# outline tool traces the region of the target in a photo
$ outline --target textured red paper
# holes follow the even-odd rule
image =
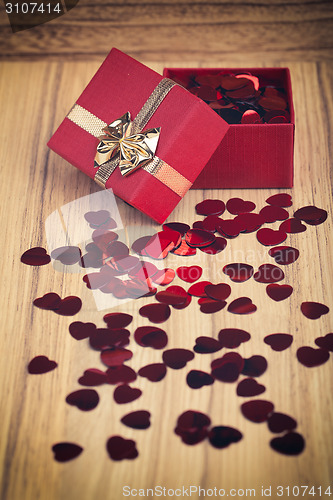
[[[219,116],[202,101],[180,86],[175,86],[168,94],[147,124],[145,129],[161,127],[161,133],[156,155],[163,160],[189,180],[193,182],[204,167],[229,127]],[[112,49],[102,65],[76,102],[105,122],[110,123],[129,111],[133,120],[158,83],[162,80],[162,76],[116,49]],[[182,198],[141,168],[124,179],[117,168],[106,183],[106,188],[112,188],[115,194],[160,223],[165,220]],[[94,168],[94,158],[99,140],[66,118],[65,118],[48,143],[49,147],[69,162],[92,178],[96,172]],[[67,173],[61,172],[65,180]]]
[[[252,75],[279,82],[280,86],[285,90],[290,112],[290,123],[266,124],[234,124],[230,126],[225,136],[208,162],[206,166],[193,185],[193,189],[218,188],[272,188],[293,187],[293,165],[294,131],[295,123],[290,74],[288,68],[220,68],[165,68],[163,75],[172,79],[174,77],[187,84],[192,76],[222,74],[251,73]]]

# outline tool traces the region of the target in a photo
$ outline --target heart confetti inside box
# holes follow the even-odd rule
[[[160,223],[164,221],[183,197],[203,169],[230,126],[200,99],[172,81],[167,79],[116,49],[112,50],[50,140],[48,146],[66,160],[95,180],[102,187],[111,188],[116,195]]]
[[[223,118],[230,123],[229,129],[207,164],[194,183],[192,188],[202,189],[209,188],[278,188],[293,187],[293,156],[295,123],[290,75],[288,68],[229,68],[225,69],[191,68],[165,68],[163,75],[178,82],[190,91],[199,96]],[[248,113],[257,115],[259,119],[250,121],[242,118],[246,103],[248,110],[243,116]],[[234,86],[235,76],[243,81],[243,85]],[[251,92],[251,80],[257,84]],[[244,92],[245,87],[250,88],[250,92]]]

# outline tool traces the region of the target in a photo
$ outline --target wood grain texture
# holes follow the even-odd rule
[[[80,0],[76,7],[63,16],[33,29],[12,34],[4,10],[0,10],[1,43],[1,57],[14,59],[65,58],[72,60],[77,58],[94,59],[106,55],[108,48],[114,45],[125,52],[145,60],[160,61],[162,57],[181,62],[185,53],[188,59],[198,60],[203,53],[208,58],[217,58],[227,61],[238,62],[241,54],[246,54],[250,61],[266,52],[273,62],[281,57],[292,61],[332,59],[333,37],[333,3],[324,1],[270,2],[231,1],[163,2],[152,1],[141,3],[110,1],[99,4],[86,0]],[[28,24],[27,18],[22,18],[22,23]]]
[[[273,452],[269,446],[271,436],[265,424],[254,424],[241,417],[240,406],[244,399],[236,396],[236,384],[218,384],[195,391],[185,385],[186,374],[190,368],[208,370],[211,360],[219,355],[197,355],[189,367],[178,371],[170,370],[162,382],[154,384],[140,377],[132,386],[143,389],[143,396],[134,402],[123,406],[114,404],[112,386],[97,388],[102,401],[94,411],[84,413],[64,403],[67,394],[79,388],[77,380],[88,367],[103,368],[97,352],[89,349],[86,341],[77,342],[67,333],[71,319],[32,307],[32,300],[52,290],[63,296],[77,294],[83,299],[83,307],[73,320],[92,321],[101,326],[103,313],[96,310],[90,291],[82,284],[82,275],[58,273],[50,266],[34,268],[21,264],[20,255],[34,245],[46,245],[44,226],[46,218],[62,205],[99,189],[92,181],[46,148],[46,142],[98,67],[98,62],[2,62],[0,72],[1,120],[0,125],[2,182],[0,187],[2,220],[1,340],[3,360],[0,366],[2,396],[0,400],[1,428],[0,452],[1,462],[1,500],[90,500],[94,498],[119,499],[126,484],[134,488],[152,488],[157,485],[173,488],[192,485],[204,488],[256,488],[258,498],[261,486],[313,485],[327,488],[332,478],[333,384],[332,359],[321,367],[309,369],[297,363],[296,350],[303,345],[314,345],[314,339],[333,330],[332,248],[332,206],[331,185],[333,100],[331,91],[333,82],[332,64],[324,63],[296,62],[281,58],[278,64],[290,67],[296,111],[295,188],[291,191],[295,208],[314,203],[330,212],[324,224],[287,239],[301,251],[297,263],[286,267],[286,282],[295,287],[292,296],[282,303],[275,303],[265,294],[265,286],[250,280],[243,284],[233,284],[230,300],[245,295],[251,296],[259,311],[250,316],[233,315],[225,310],[212,315],[201,314],[195,299],[185,311],[173,310],[170,319],[161,325],[169,334],[169,347],[192,348],[196,337],[202,335],[216,336],[221,328],[236,327],[249,331],[253,338],[237,350],[242,355],[262,354],[268,358],[269,368],[259,380],[267,389],[261,398],[273,401],[277,410],[292,415],[298,422],[298,429],[306,438],[306,450],[299,457],[291,458]],[[204,443],[192,447],[184,445],[173,431],[178,415],[189,408],[209,413],[214,425],[232,425],[245,435],[241,442],[219,451]],[[166,265],[200,264],[204,270],[203,278],[217,282],[222,279],[221,269],[226,263],[244,260],[256,266],[272,261],[252,233],[228,242],[226,250],[214,257],[200,253],[189,260],[179,257],[168,258]],[[215,197],[226,200],[234,195],[251,199],[261,208],[268,196],[277,191],[266,190],[222,190],[190,191],[168,220],[195,221],[194,205],[204,198]],[[135,439],[140,454],[138,460],[115,463],[108,458],[105,447],[107,437],[116,434]],[[59,464],[52,459],[51,445],[66,440],[79,443],[85,450],[79,458],[66,464]],[[152,427],[146,431],[131,430],[120,423],[122,415],[137,409],[148,409],[152,414]],[[124,223],[144,233],[159,227],[120,200],[119,207]],[[39,354],[46,355],[60,364],[55,371],[39,376],[28,375],[26,367],[30,359]],[[274,352],[262,341],[265,335],[278,332],[293,333],[295,342],[283,353]],[[300,302],[313,299],[329,305],[331,312],[315,321],[308,320],[300,312]],[[135,369],[161,359],[161,352],[141,348],[132,340],[133,359],[128,364]],[[136,313],[139,307],[154,300],[143,298],[121,306],[117,309],[134,315],[130,330],[150,323]],[[225,60],[221,58],[207,60],[207,66],[220,67]],[[261,58],[255,64],[270,66],[273,60]],[[186,65],[193,68],[199,61],[187,60]],[[171,68],[178,61],[169,59],[165,64]],[[158,72],[163,70],[162,64],[151,64]]]

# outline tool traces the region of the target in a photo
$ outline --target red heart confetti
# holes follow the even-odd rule
[[[227,245],[227,241],[225,238],[219,237],[215,237],[215,241],[211,244],[206,247],[202,247],[198,249],[207,254],[214,255],[218,253],[219,253],[225,249]]]
[[[200,215],[207,215],[205,216],[214,215],[222,215],[225,210],[225,205],[223,201],[222,200],[212,199],[206,199],[195,206],[196,213]]]
[[[169,367],[173,369],[180,369],[186,366],[187,362],[191,361],[194,357],[193,352],[186,349],[178,348],[174,348],[176,349],[171,349],[164,351],[162,357],[165,364]]]
[[[244,361],[242,357],[237,353],[233,353],[231,352],[226,354],[221,358],[215,359],[211,364],[212,372],[212,376],[218,380],[224,382],[235,382],[238,378],[242,370],[244,365]]]
[[[151,347],[155,349],[162,349],[168,344],[168,339],[167,335],[165,331],[156,327],[148,326],[143,326],[136,329],[134,334],[134,338],[137,344],[143,347]]]
[[[289,218],[289,214],[287,210],[283,209],[282,207],[271,205],[267,205],[261,209],[259,213],[264,219],[266,223],[273,223],[277,221],[281,221],[285,220]]]
[[[196,248],[204,247],[207,246],[211,244],[215,241],[215,236],[211,232],[199,229],[190,229],[185,235],[185,239],[186,243],[191,247]]]
[[[42,355],[34,357],[29,363],[28,366],[28,372],[31,374],[43,374],[51,371],[55,369],[58,365],[55,361],[50,360],[45,356]]]
[[[282,351],[288,348],[292,344],[293,340],[293,336],[289,334],[283,334],[279,333],[281,334],[271,334],[267,336],[264,338],[264,342],[268,345],[275,351]]]
[[[79,262],[81,259],[81,252],[80,248],[73,246],[63,246],[65,247],[61,247],[57,248],[51,252],[51,258],[60,262],[65,265],[72,265]]]
[[[105,315],[104,315],[103,319],[106,324],[107,324],[108,328],[124,328],[129,325],[132,321],[133,320],[133,316],[125,313],[115,312],[117,313],[109,313]]]
[[[106,210],[99,210],[97,211],[91,211],[84,214],[84,217],[87,222],[92,225],[97,226],[104,224],[110,217],[110,212]],[[115,221],[114,223],[114,227],[117,227]]]
[[[124,362],[132,358],[133,354],[132,351],[119,347],[113,347],[108,349],[104,349],[101,353],[101,360],[105,365],[109,367],[122,365]]]
[[[207,281],[202,281],[192,285],[188,290],[188,294],[199,297],[206,297],[205,288],[207,285],[211,285],[211,282]]]
[[[70,334],[74,339],[78,340],[82,340],[87,338],[94,333],[96,329],[96,325],[93,323],[85,323],[78,321],[70,324],[69,329]]]
[[[237,237],[240,233],[242,231],[243,227],[240,223],[240,222],[235,219],[228,219],[222,220],[222,218],[218,224],[216,224],[216,231],[221,235],[224,237],[229,238],[233,238]]]
[[[241,405],[241,410],[245,418],[246,418],[252,422],[259,423],[265,422],[269,417],[272,413],[274,409],[274,405],[270,402],[265,400],[252,400],[247,402],[246,402]]]
[[[195,282],[196,281],[201,277],[202,273],[202,268],[199,266],[180,266],[182,267],[178,267],[176,271],[179,278],[186,282],[191,283]]]
[[[93,368],[91,369],[85,370],[83,376],[82,376],[78,379],[78,383],[81,385],[86,386],[97,386],[102,385],[107,382],[107,374],[104,372],[98,369]]]
[[[185,256],[191,256],[196,254],[196,248],[193,248],[188,245],[185,240],[182,240],[180,246],[175,249],[172,250],[172,253],[176,255]]]
[[[123,384],[128,384],[136,380],[137,376],[135,371],[131,367],[124,365],[117,366],[113,366],[108,368],[106,372],[107,379],[107,383],[112,385]]]
[[[126,384],[123,384],[116,387],[114,393],[114,400],[119,404],[126,404],[133,401],[137,399],[141,396],[142,392],[141,390],[137,388],[133,388]]]
[[[129,255],[129,248],[123,242],[117,241],[113,241],[107,248],[106,252],[103,254],[103,258],[106,259],[112,257],[125,257]]]
[[[163,363],[154,363],[141,368],[140,369],[138,373],[141,376],[146,378],[150,381],[153,382],[157,382],[161,380],[165,377],[167,370],[166,365]]]
[[[156,272],[151,278],[154,283],[163,286],[165,286],[171,283],[175,277],[175,272],[173,269],[169,268],[165,268]]]
[[[170,307],[166,304],[165,304],[159,303],[161,304],[149,304],[144,306],[139,309],[139,314],[144,317],[148,318],[150,322],[157,323],[161,323],[166,321],[169,317],[171,313]]]
[[[92,237],[93,241],[96,245],[102,252],[106,252],[110,244],[118,239],[118,234],[114,232],[110,231],[105,231],[105,229],[97,229],[93,232]]]
[[[243,397],[253,397],[262,394],[266,390],[265,386],[258,383],[255,379],[251,378],[246,378],[239,382],[238,386],[237,387],[237,395]]]
[[[311,225],[317,225],[323,223],[327,218],[327,211],[319,208],[315,206],[307,206],[298,210],[294,213],[294,217],[297,219],[302,220],[308,224]]]
[[[131,247],[132,250],[136,253],[140,255],[143,255],[144,250],[146,246],[153,236],[144,236],[134,241]]]
[[[99,401],[99,396],[97,392],[93,389],[83,389],[70,393],[66,398],[66,402],[70,405],[75,406],[79,409],[83,411],[90,411],[94,409],[98,405]]]
[[[228,264],[223,267],[223,273],[227,275],[233,282],[242,282],[246,281],[252,277],[254,270],[252,266],[248,264],[242,263],[230,263],[232,264]]]
[[[242,234],[243,233],[249,233],[253,232],[257,230],[263,225],[265,221],[263,216],[259,214],[253,213],[244,213],[246,214],[241,214],[237,216],[234,220],[238,225],[241,229]]]
[[[222,346],[220,342],[213,338],[209,337],[202,336],[197,338],[196,339],[196,344],[193,348],[193,350],[197,353],[205,354],[208,353],[213,353],[218,351],[221,350]]]
[[[285,414],[276,412],[273,412],[269,417],[267,421],[268,427],[270,431],[270,432],[277,433],[281,433],[285,431],[289,431],[294,430],[297,426],[297,422],[291,417]]]
[[[119,328],[119,329],[98,328],[90,335],[89,342],[90,346],[94,349],[99,350],[115,347],[126,347],[129,343],[129,339],[130,333],[128,330]]]
[[[180,436],[182,440],[185,444],[192,445],[196,444],[204,440],[208,435],[208,429],[211,422],[210,418],[206,415],[200,412],[192,410],[188,410],[180,415],[177,421],[177,425],[175,429],[175,433]]]
[[[291,195],[290,195],[286,193],[280,193],[273,195],[266,200],[267,204],[272,205],[280,207],[288,207],[292,206],[292,200]]]
[[[267,361],[263,356],[259,355],[254,355],[249,358],[244,358],[244,366],[242,370],[242,374],[248,377],[258,377],[262,375],[266,370],[268,365]]]
[[[136,429],[146,429],[150,427],[150,412],[143,410],[138,410],[140,411],[135,411],[128,414],[121,418],[121,422],[125,425],[131,428]]]
[[[316,349],[308,346],[303,346],[297,350],[297,358],[300,363],[307,367],[312,367],[319,366],[327,362],[330,356],[329,352],[325,349],[320,348]]]
[[[257,307],[253,304],[251,299],[247,297],[241,297],[237,299],[236,299],[230,303],[228,307],[228,311],[234,314],[249,314],[254,313],[257,309]]]
[[[283,270],[276,266],[272,264],[264,264],[260,266],[259,265],[258,271],[253,275],[254,280],[260,283],[274,283],[280,281],[284,279],[284,274]]]
[[[321,303],[315,302],[302,302],[301,306],[301,310],[304,316],[305,316],[310,319],[317,319],[326,314],[329,312],[329,308],[325,305]]]
[[[215,285],[213,284],[207,285],[204,290],[205,290],[206,295],[211,298],[217,300],[223,301],[227,299],[231,293],[231,289],[230,285],[224,283],[220,283]]]
[[[60,296],[57,294],[52,292],[46,294],[42,297],[38,298],[33,301],[33,304],[37,307],[46,310],[54,310],[58,308],[60,304],[61,300]]]
[[[208,386],[213,384],[214,382],[214,378],[209,374],[200,370],[191,370],[188,374],[186,379],[187,385],[193,389],[198,389],[203,387],[204,386]]]
[[[305,442],[303,437],[301,434],[294,432],[289,432],[284,435],[285,436],[273,438],[270,442],[270,446],[276,451],[282,454],[289,455],[296,455],[301,454],[305,447]]]
[[[42,247],[34,247],[30,249],[29,249],[22,254],[21,258],[21,262],[28,265],[33,266],[42,266],[48,264],[51,260],[50,256],[47,253],[46,249]]]
[[[191,227],[187,224],[178,222],[171,222],[163,224],[163,229],[164,229],[168,228],[178,232],[183,236],[190,228]]]
[[[221,347],[232,349],[239,347],[243,343],[249,341],[251,337],[249,333],[243,330],[234,328],[226,328],[228,329],[223,329],[219,331],[218,337]]]
[[[183,309],[187,307],[191,302],[192,298],[191,295],[187,294],[186,301],[178,304],[173,304],[172,308],[173,307],[175,309]]]
[[[113,436],[108,439],[106,447],[109,455],[112,460],[116,461],[120,461],[126,459],[130,459],[130,460],[134,459],[138,457],[138,452],[136,448],[136,444],[135,441],[125,439],[120,436]]]
[[[333,352],[333,333],[329,333],[324,337],[319,337],[315,339],[315,342],[318,347],[325,349],[331,352]]]
[[[230,199],[229,199],[226,205],[227,210],[232,214],[235,215],[252,212],[256,207],[255,203],[254,203],[250,201],[245,201],[240,198],[232,198]]]
[[[206,314],[209,314],[217,312],[221,310],[226,306],[227,302],[203,297],[198,300],[198,304],[200,305],[200,311]]]
[[[243,437],[242,433],[235,429],[231,427],[223,426],[215,426],[209,431],[208,438],[211,445],[216,448],[220,449],[228,447],[230,444],[239,442]]]
[[[82,306],[82,302],[80,298],[76,296],[68,296],[61,300],[60,304],[57,309],[53,309],[57,314],[65,316],[71,316],[76,314],[80,311]]]
[[[299,250],[293,247],[285,246],[280,246],[269,249],[269,255],[274,258],[275,262],[280,265],[288,265],[294,262],[298,259],[299,255]]]
[[[263,228],[258,230],[257,235],[257,240],[261,243],[266,246],[270,246],[275,245],[282,243],[286,239],[287,235],[284,231],[278,230],[276,231],[270,228]]]
[[[216,230],[217,225],[218,225],[221,220],[218,216],[214,215],[209,215],[211,216],[207,216],[202,222],[202,227],[196,227],[195,225],[195,228],[201,229],[214,233]]]
[[[183,304],[187,299],[187,292],[180,286],[174,285],[176,286],[170,286],[164,290],[156,294],[156,300],[160,302],[165,304],[174,305]]]
[[[74,443],[66,442],[59,442],[61,443],[57,443],[52,446],[52,450],[54,454],[54,459],[59,462],[66,462],[76,458],[77,457],[82,453],[83,449],[82,447]]]
[[[279,230],[289,234],[294,234],[303,232],[307,229],[305,225],[299,220],[295,218],[291,218],[287,220],[286,220],[280,224],[279,229]]]

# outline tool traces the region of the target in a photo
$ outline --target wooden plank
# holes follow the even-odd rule
[[[89,349],[86,341],[77,342],[67,333],[71,320],[92,321],[102,327],[103,311],[97,311],[89,291],[78,274],[61,274],[51,267],[33,268],[20,263],[20,254],[33,245],[46,245],[44,223],[51,212],[71,201],[99,189],[93,182],[46,148],[47,140],[98,67],[97,62],[38,62],[0,63],[0,95],[7,97],[2,101],[0,162],[3,181],[0,186],[2,225],[0,248],[2,263],[1,295],[2,301],[1,341],[3,360],[0,366],[0,382],[4,394],[0,400],[1,424],[1,500],[8,500],[122,498],[123,485],[139,488],[197,486],[204,488],[255,488],[259,498],[261,486],[271,487],[284,486],[305,485],[326,488],[332,479],[333,450],[329,444],[333,429],[333,407],[331,395],[333,390],[332,358],[322,367],[307,369],[296,361],[296,349],[302,345],[314,345],[315,338],[333,330],[332,311],[315,322],[305,318],[298,309],[302,300],[318,300],[332,306],[332,200],[330,176],[332,161],[333,72],[330,63],[293,62],[280,56],[280,65],[290,67],[296,112],[295,187],[291,191],[295,208],[313,203],[329,211],[329,218],[322,226],[308,227],[305,233],[290,236],[287,241],[301,250],[297,263],[286,267],[286,281],[295,289],[289,300],[277,304],[267,298],[265,287],[251,280],[243,284],[232,284],[231,300],[241,295],[251,296],[259,311],[251,316],[235,316],[225,310],[213,315],[202,315],[195,300],[183,311],[173,310],[169,320],[161,326],[169,335],[169,347],[192,348],[196,337],[203,334],[215,337],[222,327],[238,327],[249,331],[253,338],[237,350],[244,357],[262,353],[268,360],[268,370],[258,381],[268,388],[261,398],[273,401],[277,410],[292,415],[298,421],[298,430],[306,437],[306,450],[298,457],[286,457],[273,452],[268,445],[272,435],[265,424],[254,424],[241,417],[240,406],[244,400],[235,396],[236,385],[220,383],[195,391],[186,386],[185,380],[188,369],[208,370],[213,356],[198,355],[184,370],[170,370],[162,382],[154,384],[140,377],[133,385],[143,390],[143,396],[129,405],[115,405],[112,386],[97,388],[102,401],[94,411],[84,413],[65,404],[66,395],[79,387],[77,380],[87,367],[103,367],[97,352]],[[213,449],[207,441],[193,447],[184,445],[173,431],[178,415],[188,408],[208,412],[214,425],[231,425],[244,433],[244,440],[223,450]],[[256,240],[254,233],[229,241],[226,251],[213,257],[200,252],[189,260],[179,257],[167,260],[164,264],[173,266],[199,264],[204,268],[203,278],[220,281],[223,264],[249,258],[255,267],[268,260],[267,251]],[[265,203],[265,199],[277,190],[213,190],[189,192],[169,219],[191,222],[198,218],[194,210],[195,203],[210,197],[226,199],[235,196],[253,200],[259,210]],[[83,300],[83,310],[72,319],[34,308],[31,301],[51,290],[63,295],[78,294]],[[115,433],[138,442],[139,458],[133,461],[111,462],[105,450],[106,439]],[[81,457],[66,464],[58,464],[52,459],[51,444],[64,440],[76,442],[85,447]],[[152,414],[152,427],[146,431],[136,431],[121,425],[120,420],[124,413],[147,408]],[[27,375],[26,368],[29,359],[42,353],[59,362],[57,370],[41,376]],[[124,223],[145,232],[159,227],[119,200],[119,207]],[[293,347],[281,353],[274,352],[262,341],[265,335],[278,332],[294,334]],[[161,361],[161,352],[141,348],[132,340],[130,346],[135,355],[129,364],[137,370],[145,364]],[[143,298],[118,307],[134,316],[130,329],[132,334],[137,326],[148,324],[138,313],[138,308],[153,299]],[[186,65],[196,67],[199,61],[187,59]],[[272,59],[265,57],[261,64],[272,65]],[[152,66],[159,72],[164,68],[160,62]],[[177,66],[177,60],[167,60],[167,66]],[[222,60],[218,58],[209,64],[218,67]],[[20,133],[14,142],[14,130]],[[187,285],[176,279],[175,284]]]

